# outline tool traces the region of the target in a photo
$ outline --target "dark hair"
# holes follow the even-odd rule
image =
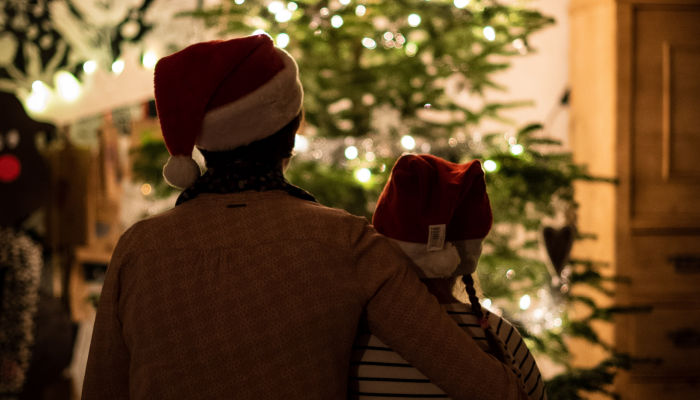
[[[472,310],[481,324],[485,333],[486,337],[491,353],[502,362],[511,368],[514,360],[507,351],[503,342],[497,338],[491,327],[488,323],[485,316],[476,293],[474,285],[474,280],[471,274],[465,274],[462,277]]]
[[[279,163],[282,160],[291,156],[294,147],[295,135],[301,124],[303,114],[300,112],[297,116],[271,136],[255,141],[247,145],[241,146],[231,150],[221,151],[211,151],[200,149],[200,151],[203,155],[208,168],[229,163],[233,160],[251,161],[269,164]]]

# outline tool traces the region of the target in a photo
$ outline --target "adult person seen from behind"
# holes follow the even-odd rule
[[[465,399],[522,399],[515,374],[479,349],[477,343],[454,324],[409,268],[410,260],[362,218],[318,204],[311,195],[285,181],[282,168],[291,155],[295,134],[300,125],[303,96],[296,63],[288,53],[274,47],[268,36],[260,35],[224,41],[198,43],[160,60],[155,69],[155,98],[164,139],[171,156],[163,171],[167,182],[184,189],[173,209],[135,224],[122,235],[109,265],[98,308],[83,390],[83,399],[345,399],[351,348],[362,312],[376,335],[410,360],[453,397]],[[202,175],[190,156],[195,145],[203,152],[208,170]]]
[[[517,330],[509,322],[480,305],[472,277],[481,253],[482,242],[492,226],[492,212],[486,189],[485,178],[479,160],[457,165],[432,155],[405,155],[398,160],[378,201],[373,218],[375,229],[390,238],[415,262],[415,268],[422,281],[440,302],[445,313],[478,343],[481,350],[513,369],[530,400],[546,399],[545,388],[535,361]],[[351,399],[420,398],[448,398],[447,394],[379,338],[365,328],[358,336],[353,354],[349,391]],[[460,291],[468,296],[469,304],[461,303],[454,295]]]

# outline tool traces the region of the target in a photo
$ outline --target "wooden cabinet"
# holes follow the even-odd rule
[[[577,251],[610,263],[615,274],[629,278],[629,284],[618,284],[616,299],[618,304],[651,306],[650,312],[626,315],[617,319],[612,339],[617,349],[654,361],[635,364],[629,372],[622,374],[615,386],[624,399],[700,399],[700,0],[572,0],[570,12],[571,34],[571,145],[577,162],[587,164],[593,174],[618,178],[617,185],[579,184],[576,191],[582,209],[578,219],[581,230],[598,234],[598,240],[580,247]]]

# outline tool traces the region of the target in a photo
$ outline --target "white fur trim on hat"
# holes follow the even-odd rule
[[[426,278],[444,278],[451,277],[460,263],[460,258],[456,248],[451,243],[447,242],[442,250],[434,251],[428,251],[425,243],[420,243],[408,242],[392,239],[414,262],[421,270]]]
[[[233,102],[219,107],[206,113],[203,121],[202,130],[195,144],[201,149],[216,151],[229,150],[264,138],[273,134],[283,127],[299,114],[303,100],[303,90],[298,77],[298,68],[296,63],[290,55],[281,49],[276,49],[284,61],[284,68],[271,79],[256,90]]]
[[[179,189],[183,189],[192,185],[201,174],[198,164],[189,156],[176,155],[178,156],[170,156],[163,169],[163,175],[166,181],[169,185]]]
[[[442,278],[455,277],[461,275],[472,274],[476,269],[477,263],[481,253],[483,239],[471,239],[452,242],[446,242],[442,250],[434,251],[428,251],[426,243],[419,243],[402,241],[395,239],[391,239],[406,253],[421,270],[422,274],[427,278]]]

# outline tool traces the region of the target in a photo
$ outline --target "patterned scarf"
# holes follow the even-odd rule
[[[194,198],[203,193],[227,194],[253,190],[261,192],[271,190],[282,190],[297,198],[309,201],[316,202],[315,198],[309,193],[304,190],[289,183],[285,178],[278,164],[264,161],[233,158],[211,159],[207,157],[208,170],[196,180],[194,184],[182,192],[178,197],[176,206]]]

